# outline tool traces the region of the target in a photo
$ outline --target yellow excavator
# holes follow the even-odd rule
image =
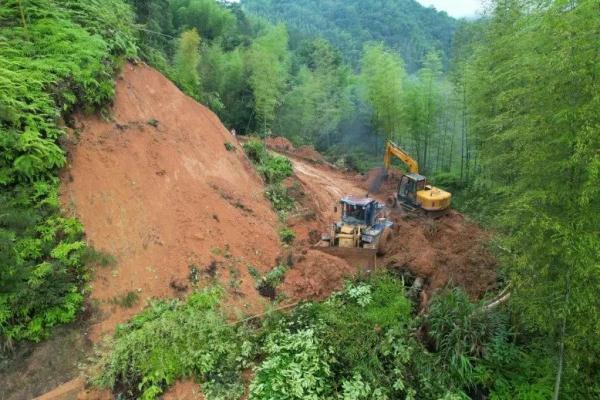
[[[406,209],[410,211],[417,209],[421,209],[428,213],[434,214],[442,212],[450,207],[452,194],[448,192],[438,188],[428,185],[426,177],[419,174],[419,165],[412,157],[389,139],[386,143],[386,148],[384,156],[384,165],[387,173],[390,171],[392,160],[395,157],[402,161],[408,168],[409,173],[402,175],[395,196],[388,202],[393,208],[399,204]]]

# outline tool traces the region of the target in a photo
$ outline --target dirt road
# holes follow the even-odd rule
[[[318,212],[326,219],[332,222],[337,216],[334,211],[334,206],[338,204],[341,198],[346,195],[366,195],[365,190],[351,180],[349,176],[330,168],[312,165],[308,162],[295,158],[290,158],[292,162],[295,174],[297,178],[312,195]]]

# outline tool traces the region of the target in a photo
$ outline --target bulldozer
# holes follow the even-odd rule
[[[401,176],[395,195],[387,201],[388,205],[395,208],[399,204],[405,209],[409,211],[421,210],[430,215],[438,215],[442,214],[450,207],[452,194],[439,188],[428,185],[426,177],[419,174],[419,165],[411,156],[389,139],[386,143],[386,148],[384,156],[384,165],[386,174],[390,171],[393,156],[402,161],[408,168],[409,172]]]
[[[333,248],[348,249],[361,249],[368,250],[372,253],[381,256],[385,254],[391,238],[391,228],[393,224],[386,216],[386,208],[384,204],[368,196],[364,197],[350,196],[343,197],[340,201],[341,211],[341,216],[340,220],[332,224],[329,234],[324,236],[324,240]],[[330,251],[330,253],[337,255],[343,253],[343,251]],[[369,253],[362,251],[363,255]],[[337,206],[334,211],[337,213]]]

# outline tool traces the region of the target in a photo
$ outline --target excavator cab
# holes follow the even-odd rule
[[[401,177],[398,187],[398,196],[401,201],[407,202],[416,205],[417,203],[417,192],[425,189],[426,185],[426,179],[424,176],[417,174],[409,173]]]

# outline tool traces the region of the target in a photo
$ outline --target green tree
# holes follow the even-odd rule
[[[426,55],[423,66],[416,77],[407,80],[403,100],[405,112],[404,114],[406,130],[402,133],[411,139],[414,146],[417,159],[422,170],[427,172],[429,165],[431,148],[440,133],[440,121],[443,109],[442,86],[442,68],[441,61],[437,53],[431,52]]]
[[[272,27],[267,27],[264,33],[253,42],[249,49],[247,57],[250,73],[249,81],[254,95],[256,114],[265,132],[269,129],[276,115],[276,109],[281,103],[289,73],[289,58],[287,29],[283,24]]]
[[[175,57],[175,76],[178,84],[187,92],[198,97],[199,93],[200,78],[198,68],[200,61],[200,56],[199,49],[201,40],[199,35],[195,28],[190,30],[183,32],[180,37]]]
[[[397,55],[385,49],[384,44],[372,44],[365,47],[361,65],[361,78],[366,94],[366,98],[373,108],[375,124],[380,132],[387,138],[395,138],[400,131],[403,112],[402,100],[403,82],[405,75],[402,59]]]
[[[351,73],[348,67],[340,64],[340,56],[326,40],[319,39],[309,43],[298,51],[302,65],[296,75],[293,87],[285,96],[275,124],[277,132],[300,142],[330,145],[332,136],[337,129],[342,117],[348,113],[351,106],[349,98],[349,86],[351,82]]]
[[[530,328],[544,333],[553,345],[556,355],[555,399],[559,396],[563,383],[574,398],[592,398],[598,395],[598,360],[600,356],[600,299],[597,294],[600,283],[600,113],[600,57],[597,34],[600,30],[600,14],[597,1],[519,1],[495,2],[489,27],[476,52],[470,105],[473,113],[473,130],[481,144],[478,149],[484,170],[479,182],[487,187],[492,198],[501,199],[495,211],[497,223],[503,228],[504,258],[508,274],[514,286],[514,305]]]
[[[211,41],[225,35],[231,30],[235,28],[235,16],[219,2],[214,0],[171,0],[170,2],[175,26],[185,29],[194,28],[205,39]]]

